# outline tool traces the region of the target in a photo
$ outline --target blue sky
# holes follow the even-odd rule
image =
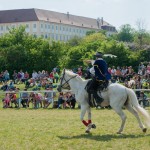
[[[137,21],[140,20],[143,24],[143,28],[150,31],[150,15],[149,11],[150,7],[150,0],[0,0],[0,10],[16,9],[29,8],[36,8],[50,10],[65,13],[69,12],[71,14],[75,15],[88,17],[97,19],[99,16],[99,18],[103,17],[105,21],[106,21],[113,25],[114,25],[118,30],[121,25],[126,24],[130,24],[132,27],[137,28]]]

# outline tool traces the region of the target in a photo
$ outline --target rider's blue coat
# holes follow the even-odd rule
[[[97,79],[98,80],[110,80],[111,79],[111,75],[108,71],[108,68],[106,63],[105,60],[104,60],[101,58],[100,58],[96,60],[93,65],[94,65],[95,75],[95,76]]]

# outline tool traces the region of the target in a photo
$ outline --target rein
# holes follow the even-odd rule
[[[60,89],[61,88],[69,89],[70,91],[69,81],[74,78],[78,76],[76,75],[67,80],[65,78],[65,70],[61,79],[60,85]],[[63,78],[65,81],[62,85]],[[64,85],[68,84],[67,85],[67,86]]]

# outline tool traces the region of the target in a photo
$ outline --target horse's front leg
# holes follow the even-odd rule
[[[90,132],[91,128],[96,128],[95,124],[92,124],[91,117],[91,109],[89,105],[81,105],[81,113],[80,118],[82,122],[87,128],[85,132],[88,133]],[[88,116],[88,121],[86,121],[85,122],[84,117],[87,110]]]
[[[95,124],[92,124],[91,117],[91,109],[89,105],[87,109],[88,117],[88,125],[86,131],[86,133],[89,133],[92,127],[93,128],[94,128],[95,130],[96,126]]]
[[[81,103],[81,111],[80,118],[83,124],[84,124],[87,128],[90,122],[91,124],[91,114],[90,116],[90,120],[88,120],[88,122],[84,120],[84,117],[88,107],[88,105],[82,105]],[[84,132],[89,133],[90,131],[85,130],[87,131]]]

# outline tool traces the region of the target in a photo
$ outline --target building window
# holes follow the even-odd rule
[[[9,26],[6,26],[6,30],[9,30]]]
[[[26,24],[26,29],[29,28],[29,24]]]
[[[45,24],[45,29],[47,29],[47,24]]]
[[[61,30],[61,25],[60,27],[60,32]]]
[[[56,25],[56,30],[58,30],[58,27]]]
[[[52,25],[52,30],[54,30],[54,25]]]
[[[43,28],[43,24],[41,24],[41,30]]]
[[[36,28],[36,24],[33,24],[33,28]]]
[[[50,25],[48,25],[48,29],[50,29]]]
[[[1,31],[3,31],[3,26],[1,26]]]

